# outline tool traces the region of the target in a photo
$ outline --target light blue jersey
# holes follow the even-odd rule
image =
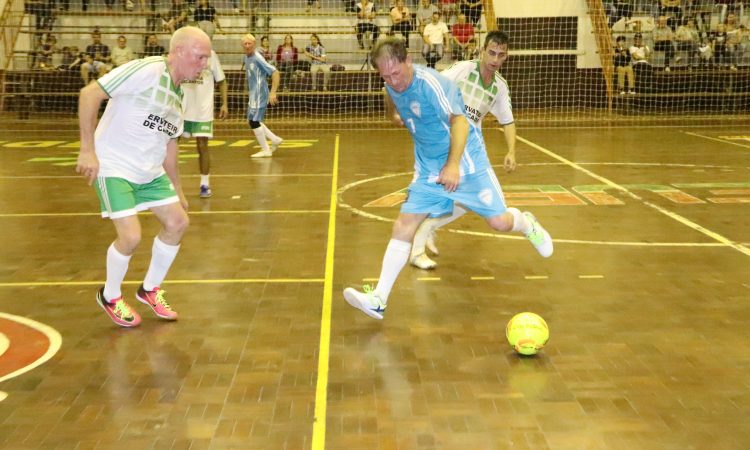
[[[406,127],[412,136],[414,142],[415,162],[415,172],[414,179],[434,182],[445,164],[450,150],[450,115],[465,115],[464,103],[458,86],[434,70],[420,65],[414,65],[414,78],[408,88],[399,94],[386,84],[386,89]],[[490,166],[481,132],[469,119],[470,131],[460,165],[461,177],[479,172],[484,172]]]
[[[248,104],[248,110],[258,110],[263,109],[267,106],[269,99],[269,90],[267,81],[267,77],[277,70],[275,67],[266,61],[260,52],[256,51],[252,56],[245,56],[243,61],[245,69],[249,95]]]

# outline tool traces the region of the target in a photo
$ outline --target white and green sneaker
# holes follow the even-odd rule
[[[360,310],[370,317],[380,320],[382,320],[386,305],[381,299],[379,295],[373,291],[371,286],[365,284],[363,293],[353,288],[346,288],[343,292],[346,301],[352,306]]]
[[[531,228],[531,230],[525,235],[542,257],[547,258],[553,254],[553,242],[551,237],[547,231],[540,224],[532,213],[528,212],[523,212],[523,214],[529,223]]]

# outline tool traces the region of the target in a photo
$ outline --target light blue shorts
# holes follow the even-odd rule
[[[447,192],[442,185],[424,180],[418,180],[409,185],[407,199],[401,208],[401,213],[422,214],[427,214],[431,217],[437,217],[452,214],[454,203],[458,203],[485,218],[493,217],[504,213],[507,208],[501,187],[492,168],[488,168],[484,171],[465,176],[461,178],[458,189],[454,192]]]
[[[253,121],[262,122],[264,118],[266,111],[266,107],[261,107],[263,108],[253,109],[248,109],[248,113],[247,116],[248,121]]]

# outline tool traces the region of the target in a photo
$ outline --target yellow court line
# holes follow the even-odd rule
[[[328,230],[328,236],[325,267],[324,291],[321,318],[321,325],[317,374],[312,444],[312,450],[323,450],[325,446],[328,374],[329,368],[331,312],[334,266],[335,235],[337,200],[337,190],[339,147],[339,137],[337,133],[334,143],[334,149]]]
[[[537,280],[548,279],[548,276],[538,275],[528,275],[523,277],[527,280]]]
[[[623,193],[649,207],[698,232],[702,233],[710,238],[734,249],[750,257],[750,248],[729,239],[718,233],[708,229],[680,215],[653,203],[647,201],[627,188],[593,172],[541,146],[517,135],[517,139],[545,154],[564,163],[577,170]]]
[[[439,281],[442,279],[439,277],[418,277],[417,280],[420,281]]]
[[[378,278],[363,278],[362,281],[365,282],[376,282],[380,279]]]
[[[243,284],[266,283],[322,283],[325,279],[317,278],[280,278],[276,279],[266,278],[241,278],[239,279],[196,279],[168,280],[164,282],[165,286],[173,285],[196,284]],[[91,281],[40,281],[18,282],[0,282],[0,287],[33,287],[56,286],[99,286],[103,285],[103,280]],[[143,281],[125,281],[121,284],[128,285],[139,285]]]
[[[750,145],[743,144],[734,142],[731,141],[704,135],[692,132],[683,132],[686,134],[691,136],[698,137],[722,143],[727,144],[738,146],[744,148],[750,148]]]
[[[602,279],[605,277],[602,275],[578,275],[579,279]]]
[[[493,276],[473,276],[469,278],[472,280],[480,281],[485,280],[495,280],[495,277]]]

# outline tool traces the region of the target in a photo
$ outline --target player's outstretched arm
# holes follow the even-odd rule
[[[469,133],[469,123],[465,116],[461,115],[451,115],[450,120],[451,129],[450,136],[450,151],[446,163],[441,171],[438,179],[438,183],[442,184],[445,190],[451,192],[455,191],[458,187],[460,180],[460,161],[465,148]]]
[[[504,135],[508,151],[504,159],[504,169],[508,172],[514,172],[517,166],[515,154],[516,142],[516,130],[515,123],[511,123],[506,125],[503,125]]]
[[[179,152],[178,139],[170,139],[167,145],[167,150],[165,159],[163,163],[163,167],[175,190],[179,197],[182,206],[187,212],[188,208],[188,203],[182,189],[179,173],[179,165],[178,156]]]
[[[219,119],[226,119],[228,116],[228,89],[226,79],[218,83],[221,100],[221,104],[219,114]]]
[[[95,153],[94,136],[97,122],[98,112],[101,104],[108,96],[98,83],[90,83],[80,91],[78,112],[79,118],[80,144],[80,149],[77,162],[76,172],[84,176],[90,186],[97,176],[99,168],[99,163]]]
[[[276,105],[278,102],[277,92],[280,82],[280,74],[278,70],[275,70],[271,76],[271,80],[272,84],[269,95],[269,103],[272,105]]]

